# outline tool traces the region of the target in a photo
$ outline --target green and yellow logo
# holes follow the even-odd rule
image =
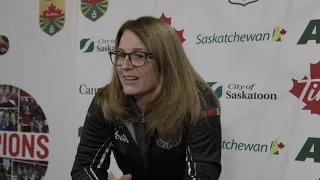
[[[280,42],[282,41],[282,37],[287,33],[287,30],[282,28],[282,29],[278,26],[271,32],[247,33],[243,33],[235,32],[228,34],[221,34],[213,33],[213,35],[206,35],[198,34],[197,36],[197,40],[196,44],[212,44],[231,43],[252,42],[268,42],[272,43],[276,42]]]
[[[281,141],[280,143],[278,139],[275,139],[275,140],[271,142],[269,153],[269,155],[279,155],[280,150],[284,148],[285,146]]]
[[[81,11],[84,16],[90,20],[94,22],[101,18],[106,12],[108,8],[108,0],[81,0]]]
[[[268,153],[268,155],[279,155],[281,150],[285,147],[284,143],[281,142],[277,139],[273,140],[270,145],[266,144],[255,143],[237,142],[237,141],[233,139],[232,141],[228,141],[224,140],[222,142],[222,148],[227,150],[231,150],[244,151],[253,152]]]
[[[40,5],[39,22],[40,26],[43,31],[51,36],[52,36],[59,32],[63,27],[65,23],[65,0],[40,0]]]

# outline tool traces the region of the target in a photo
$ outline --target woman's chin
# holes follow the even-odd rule
[[[125,95],[130,96],[135,96],[139,94],[139,92],[137,90],[129,88],[125,89],[123,91]]]

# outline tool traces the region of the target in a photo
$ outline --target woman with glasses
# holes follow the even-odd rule
[[[124,175],[120,179],[144,180],[167,179],[176,179],[187,180],[191,179],[212,180],[217,180],[221,172],[221,130],[219,101],[214,93],[204,80],[192,66],[174,29],[164,21],[151,17],[141,17],[135,20],[129,20],[121,26],[116,36],[115,50],[109,53],[111,61],[114,66],[111,82],[97,92],[90,105],[86,116],[80,141],[71,174],[73,180],[96,180],[117,179],[108,171],[110,164],[110,155],[113,151],[118,166]]]

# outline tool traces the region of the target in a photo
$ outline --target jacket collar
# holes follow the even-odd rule
[[[129,109],[130,113],[134,113],[132,114],[140,116],[142,114],[137,104],[137,99],[135,97],[131,96],[127,96],[127,107],[129,107]],[[148,114],[147,113],[146,111],[144,115]]]

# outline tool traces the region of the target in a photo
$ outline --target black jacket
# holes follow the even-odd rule
[[[110,167],[110,153],[113,152],[118,166],[124,174],[132,174],[132,180],[178,179],[185,180],[218,180],[221,172],[221,132],[220,113],[215,104],[212,95],[205,98],[213,108],[202,111],[203,117],[196,126],[192,127],[186,136],[181,138],[180,141],[175,141],[168,143],[156,137],[152,137],[147,140],[144,139],[145,135],[139,136],[143,131],[143,126],[130,124],[112,124],[105,121],[100,108],[95,102],[95,96],[91,103],[88,110],[83,128],[83,130],[72,170],[71,172],[72,180],[107,180],[109,165]]]

